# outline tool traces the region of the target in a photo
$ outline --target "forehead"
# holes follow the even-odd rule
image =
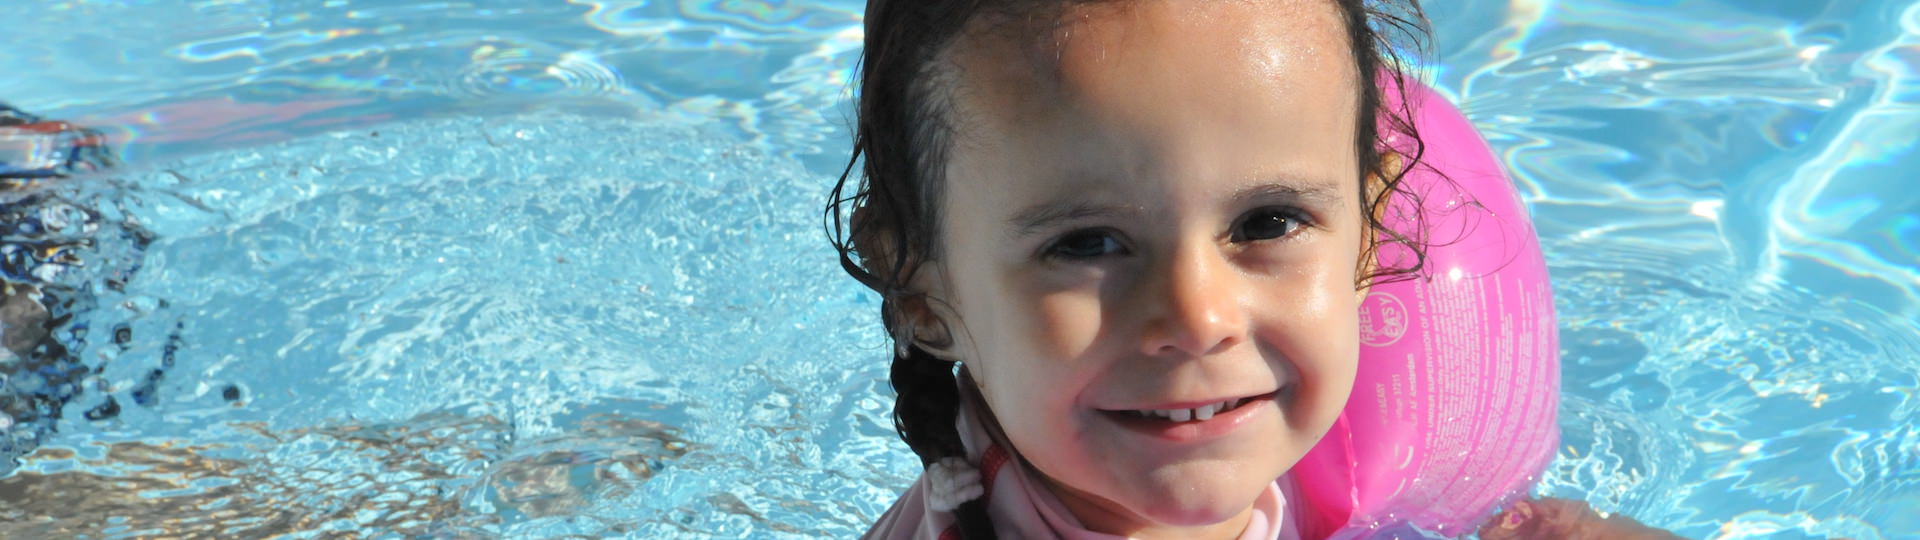
[[[1096,3],[1067,8],[1053,24],[1050,47],[1045,41],[1038,46],[1055,51],[1054,62],[1037,64],[1043,74],[1050,69],[1067,91],[1081,90],[1103,74],[1117,70],[1130,75],[1141,75],[1137,70],[1215,76],[1194,79],[1235,80],[1244,88],[1284,84],[1287,73],[1309,65],[1317,69],[1351,66],[1342,19],[1332,0],[1227,0],[1223,1],[1157,1]]]
[[[1187,179],[1301,178],[1357,182],[1353,157],[1358,80],[1340,12],[1331,0],[1122,1],[1074,3],[1042,19],[984,16],[955,42],[949,58],[956,71],[952,91],[953,152],[948,163],[949,185],[1016,180],[1018,191],[1032,191],[1035,180],[1064,179],[1081,184],[1126,180]]]
[[[1055,11],[1029,15],[984,15],[974,19],[949,50],[950,63],[960,71],[955,90],[978,112],[1052,108],[1076,102],[1096,107],[1115,98],[1114,89],[1183,101],[1256,97],[1234,104],[1263,110],[1303,87],[1302,75],[1321,74],[1320,80],[1356,81],[1350,47],[1341,15],[1333,0],[1249,0],[1181,1],[1122,0],[1071,3]],[[1161,85],[1123,84],[1170,78]]]

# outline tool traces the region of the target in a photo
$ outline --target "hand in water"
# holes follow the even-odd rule
[[[1585,502],[1554,498],[1520,500],[1479,528],[1479,536],[1484,540],[1530,540],[1534,539],[1579,540],[1679,540],[1682,538],[1664,530],[1647,526],[1629,517],[1617,514],[1603,517]]]

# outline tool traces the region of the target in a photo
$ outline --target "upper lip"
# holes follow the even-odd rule
[[[1146,406],[1134,407],[1104,408],[1101,410],[1116,411],[1161,410],[1193,409],[1203,406],[1230,401],[1251,399],[1263,397],[1274,392],[1270,390],[1264,392],[1237,394],[1211,399],[1171,401]]]

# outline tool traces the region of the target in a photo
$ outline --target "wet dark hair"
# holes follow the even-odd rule
[[[958,73],[944,55],[968,24],[984,12],[1030,15],[1069,4],[1125,0],[869,0],[865,15],[865,44],[858,70],[857,117],[852,155],[830,196],[825,215],[831,241],[846,272],[881,296],[883,323],[896,344],[890,379],[898,395],[894,412],[896,429],[925,465],[965,453],[955,423],[961,400],[954,363],[942,360],[918,344],[912,332],[931,299],[909,285],[920,265],[936,259],[940,200],[946,180],[944,173],[954,127],[950,92]],[[1406,106],[1384,109],[1382,83],[1405,89],[1408,69],[1400,57],[1401,46],[1419,52],[1429,40],[1419,0],[1331,0],[1339,7],[1355,60],[1361,92],[1354,148],[1360,165],[1357,186],[1368,233],[1355,286],[1413,276],[1424,262],[1423,234],[1389,229],[1382,223],[1394,194],[1412,198],[1400,186],[1406,172],[1419,165],[1423,147]],[[992,538],[994,534],[983,504],[978,499],[961,505],[957,513],[963,538]],[[1390,242],[1410,247],[1412,256],[1391,264],[1372,264],[1379,247]],[[1402,160],[1382,160],[1391,148],[1400,152]]]

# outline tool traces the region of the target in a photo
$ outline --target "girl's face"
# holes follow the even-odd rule
[[[1322,0],[1276,0],[1260,2],[1135,2],[1074,5],[1038,39],[1020,39],[996,28],[967,33],[951,49],[953,145],[948,162],[940,256],[921,281],[954,333],[954,357],[967,363],[995,417],[1017,450],[1082,521],[1097,531],[1142,535],[1232,535],[1244,527],[1254,499],[1322,437],[1345,404],[1352,384],[1358,348],[1356,273],[1363,244],[1355,124],[1360,90],[1337,7]]]

